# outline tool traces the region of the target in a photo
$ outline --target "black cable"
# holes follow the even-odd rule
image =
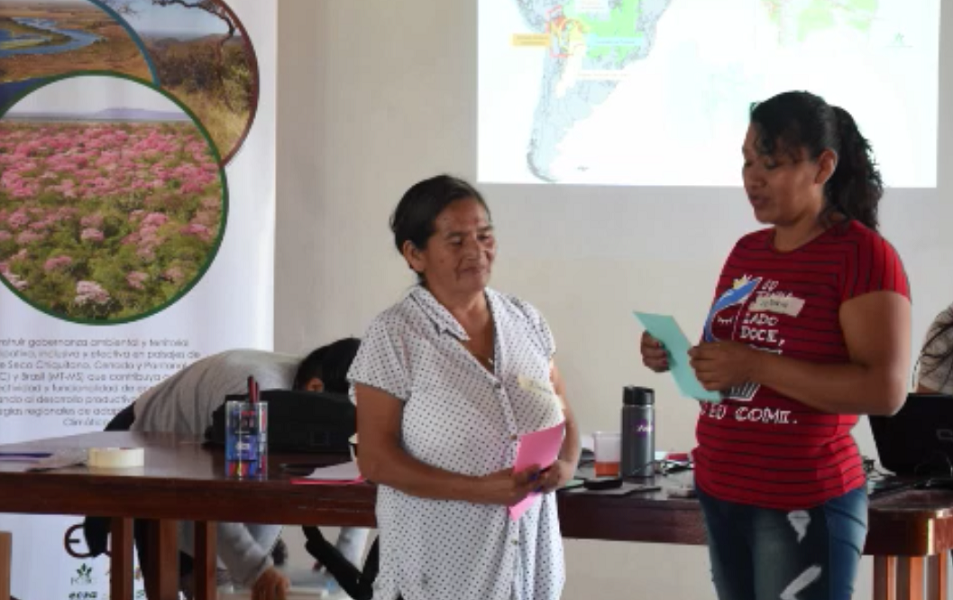
[[[668,459],[655,459],[630,470],[628,474],[622,474],[622,478],[643,478],[658,475],[667,476],[668,474],[684,470],[690,470],[694,468],[693,462],[690,459],[686,461],[676,461]],[[652,475],[638,475],[637,473],[644,471],[649,466],[653,466]]]
[[[303,526],[302,528],[307,540],[305,546],[311,556],[318,560],[337,581],[348,595],[354,600],[371,600],[373,593],[373,582],[377,575],[378,563],[376,552],[377,539],[372,549],[373,561],[370,556],[367,561],[363,572],[342,555],[336,547],[328,542],[318,528],[313,526]]]
[[[946,464],[947,470],[947,477],[953,478],[953,464],[947,454],[934,449],[930,456],[936,455],[943,459]],[[929,458],[915,465],[914,472],[915,475],[921,475],[920,471],[921,467],[928,467],[931,463]]]

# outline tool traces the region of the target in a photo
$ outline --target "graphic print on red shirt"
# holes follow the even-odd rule
[[[724,266],[714,302],[705,323],[703,338],[705,342],[736,341],[757,350],[817,363],[844,363],[850,360],[839,318],[840,305],[857,296],[873,291],[891,291],[910,297],[907,280],[900,260],[893,248],[879,235],[855,221],[830,230],[795,251],[783,253],[773,249],[773,229],[752,233],[738,242]],[[850,432],[858,416],[823,413],[757,383],[747,383],[723,392],[725,399],[721,404],[704,403],[697,427],[696,482],[706,493],[725,500],[787,510],[810,508],[865,484],[866,478],[858,450]]]

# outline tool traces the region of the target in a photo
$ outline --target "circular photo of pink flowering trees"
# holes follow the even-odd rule
[[[226,223],[227,185],[218,155],[207,134],[192,114],[171,96],[132,76],[87,72],[58,78],[20,98],[0,119],[0,281],[35,308],[68,321],[92,324],[114,324],[142,319],[171,305],[196,284],[215,257]]]

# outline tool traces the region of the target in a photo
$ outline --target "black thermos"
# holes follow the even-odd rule
[[[654,390],[649,388],[629,386],[624,388],[621,424],[622,440],[621,475],[625,477],[652,477],[654,473],[654,457],[655,453],[654,432],[655,427],[654,410]]]

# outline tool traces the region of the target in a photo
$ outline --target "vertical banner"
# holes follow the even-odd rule
[[[0,347],[0,444],[97,431],[147,388],[199,358],[228,348],[272,348],[277,0],[19,0],[0,0]],[[108,558],[89,559],[77,516],[0,515],[0,530],[13,531],[13,593],[20,600],[79,600],[108,598]],[[139,581],[136,597],[145,597]]]

